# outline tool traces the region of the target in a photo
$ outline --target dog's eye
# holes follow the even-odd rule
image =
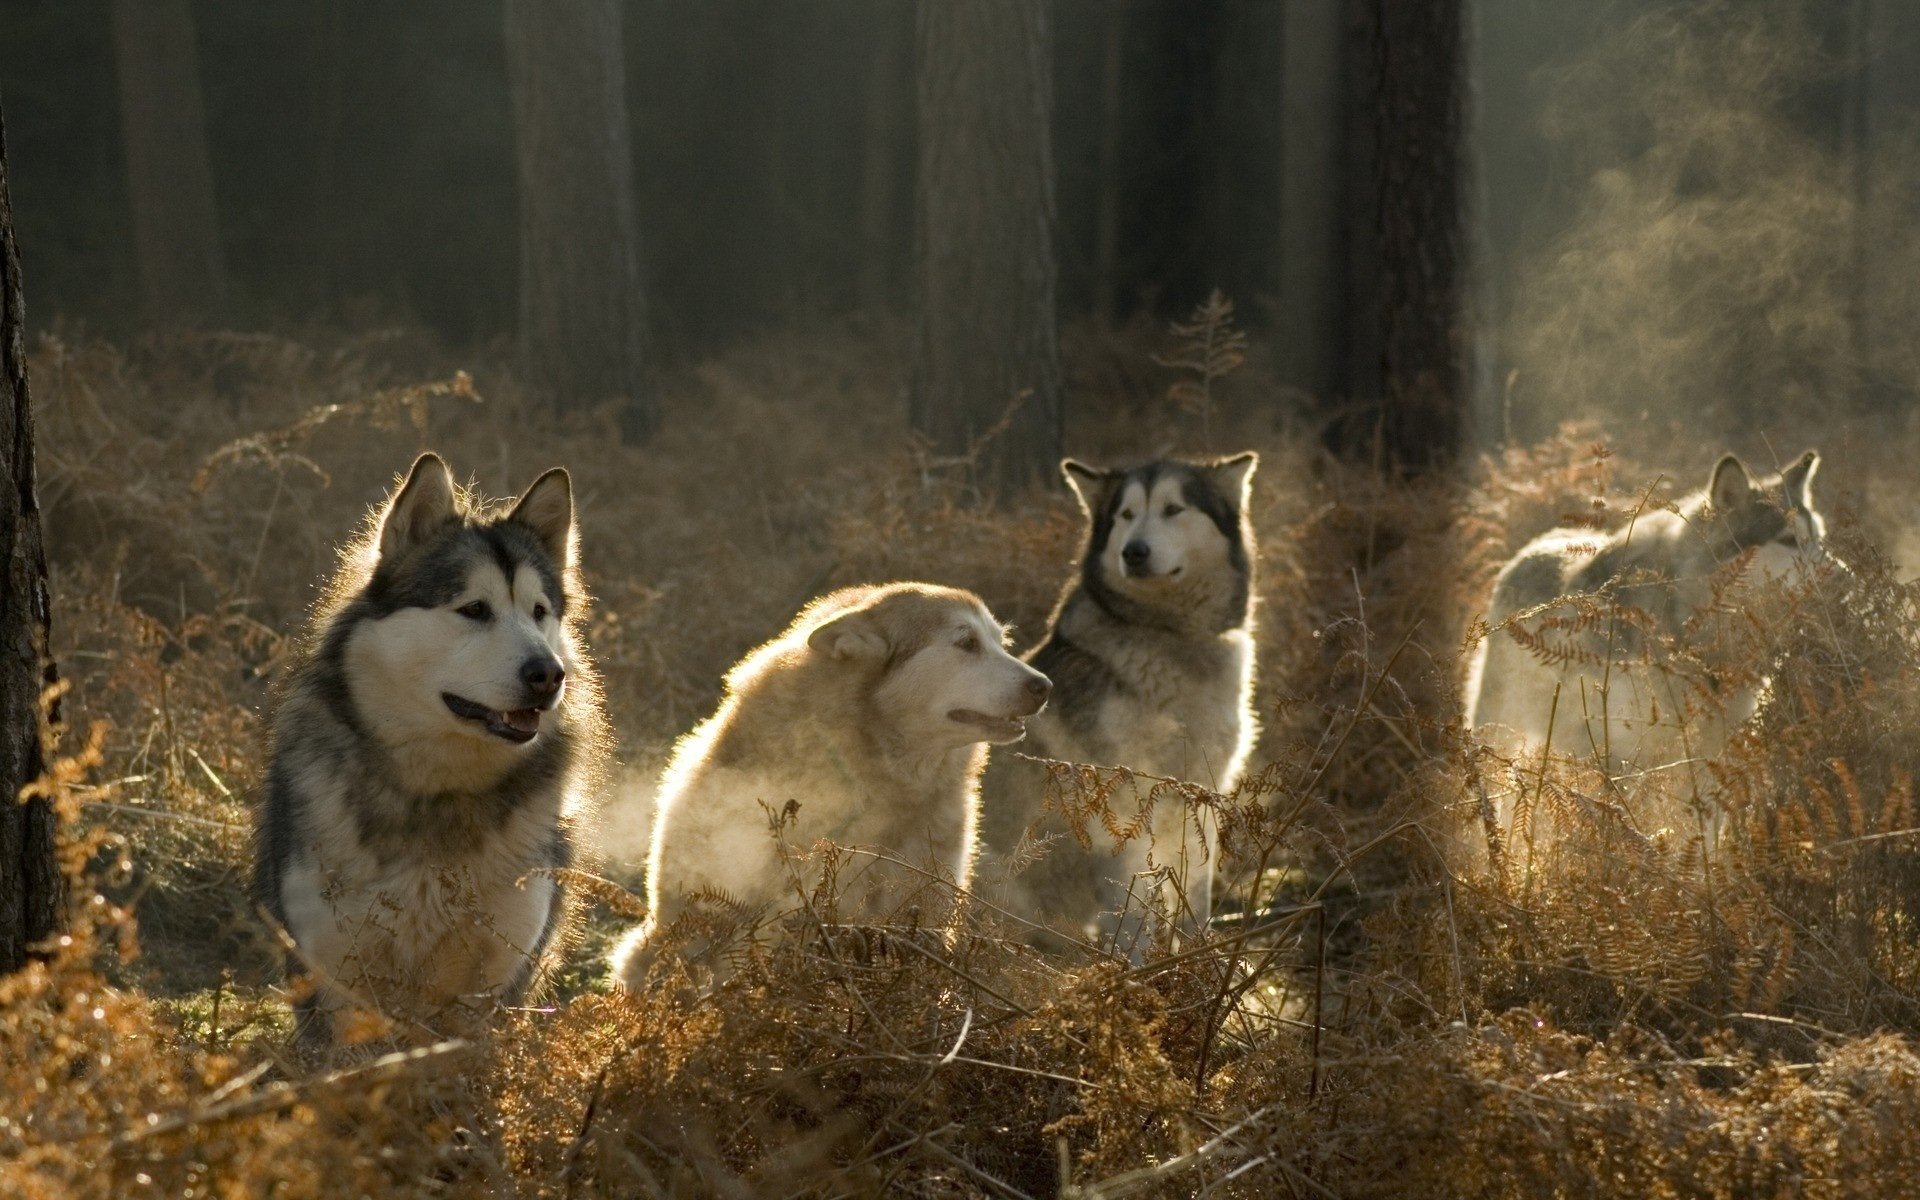
[[[532,619],[538,622],[545,620],[548,614],[548,608],[543,604],[536,603],[532,611]]]
[[[1183,505],[1169,503],[1163,511],[1163,517],[1170,518],[1176,516],[1185,510]]]
[[[1125,508],[1120,513],[1120,518],[1124,521],[1130,521],[1134,519],[1135,514],[1131,508]]]
[[[969,632],[956,644],[958,648],[967,653],[977,653],[981,645],[979,638],[976,634]]]
[[[475,600],[457,609],[458,614],[471,620],[478,621],[487,621],[492,617],[492,611],[490,606],[485,600]]]

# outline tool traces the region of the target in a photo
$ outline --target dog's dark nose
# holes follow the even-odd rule
[[[1148,544],[1141,540],[1136,539],[1125,544],[1122,554],[1123,562],[1129,567],[1138,567],[1146,564],[1151,555],[1151,549]]]
[[[538,657],[525,660],[520,671],[520,676],[530,695],[540,700],[550,698],[559,692],[565,680],[565,670],[559,661],[550,657]]]
[[[1026,683],[1026,691],[1037,700],[1043,702],[1049,697],[1052,685],[1050,680],[1047,676],[1035,673]]]

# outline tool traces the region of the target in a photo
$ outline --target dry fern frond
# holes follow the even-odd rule
[[[1196,307],[1187,322],[1172,322],[1171,329],[1179,344],[1171,355],[1154,357],[1157,364],[1190,374],[1192,378],[1179,380],[1168,388],[1168,397],[1177,409],[1200,417],[1204,430],[1210,430],[1217,402],[1216,383],[1246,364],[1247,335],[1235,326],[1233,302],[1217,287]]]

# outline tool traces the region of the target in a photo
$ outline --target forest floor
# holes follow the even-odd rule
[[[77,333],[38,340],[31,357],[66,732],[59,789],[81,901],[72,938],[45,963],[0,984],[0,1193],[25,1196],[1712,1196],[1898,1196],[1920,1170],[1920,847],[1911,781],[1920,764],[1920,595],[1891,563],[1918,527],[1911,429],[1785,417],[1765,430],[1781,461],[1817,439],[1827,461],[1817,486],[1847,571],[1787,594],[1727,593],[1720,665],[1773,676],[1772,700],[1714,764],[1705,800],[1675,772],[1616,780],[1578,754],[1511,762],[1461,733],[1458,695],[1474,619],[1503,557],[1570,513],[1609,524],[1704,477],[1721,450],[1702,419],[1578,426],[1479,458],[1449,477],[1396,481],[1325,456],[1309,409],[1251,365],[1217,385],[1205,417],[1168,401],[1167,336],[1150,325],[1069,335],[1070,453],[1095,462],[1257,448],[1260,742],[1248,781],[1215,804],[1230,834],[1217,869],[1229,919],[1200,944],[1133,963],[1044,957],[980,911],[946,952],[856,954],[832,939],[769,941],[715,1003],[674,987],[640,998],[606,995],[603,952],[622,919],[596,904],[547,1004],[505,1015],[490,1038],[349,1063],[311,1064],[294,1053],[276,943],[246,901],[249,829],[270,687],[341,545],[420,448],[501,496],[558,463],[573,471],[594,608],[588,640],[605,679],[621,764],[593,824],[600,873],[637,887],[653,778],[673,740],[712,708],[723,670],[819,591],[858,581],[916,577],[975,589],[1026,640],[1039,631],[1079,548],[1080,517],[1064,487],[1009,504],[985,504],[912,442],[903,423],[901,329],[850,325],[766,335],[660,379],[667,429],[646,448],[621,447],[608,411],[549,419],[498,363],[461,361],[409,332],[170,336],[116,346]],[[1673,813],[1721,809],[1711,847]],[[1532,818],[1500,821],[1502,794]]]

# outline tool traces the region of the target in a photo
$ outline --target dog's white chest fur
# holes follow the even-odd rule
[[[1216,790],[1229,790],[1236,783],[1252,744],[1254,726],[1250,716],[1253,659],[1248,631],[1232,630],[1216,639],[1217,661],[1204,670],[1174,658],[1153,643],[1120,639],[1101,647],[1103,659],[1122,685],[1100,697],[1092,726],[1077,732],[1060,714],[1044,713],[1034,722],[1035,752],[1069,761],[1118,764],[1146,774],[1200,783]]]
[[[308,812],[311,841],[298,849],[283,877],[282,902],[289,931],[313,964],[338,983],[358,991],[416,997],[431,1009],[465,997],[496,994],[525,969],[547,923],[556,898],[554,884],[544,877],[524,878],[544,821],[528,813],[515,816],[499,836],[488,839],[470,853],[442,858],[408,855],[384,858],[362,843],[336,789],[329,789]]]

